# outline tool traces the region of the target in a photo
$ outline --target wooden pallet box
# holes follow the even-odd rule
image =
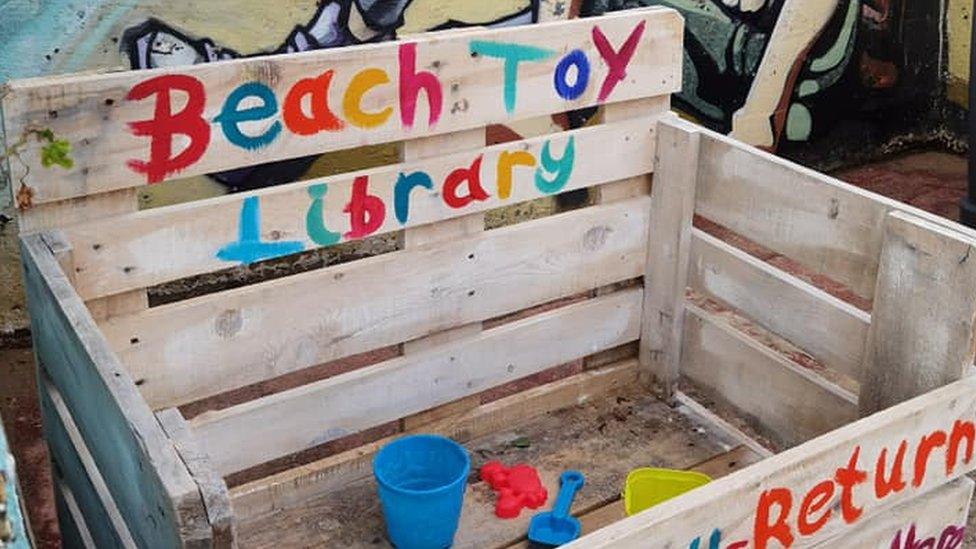
[[[976,468],[976,380],[968,376],[973,362],[976,270],[973,232],[908,206],[865,192],[694,125],[670,113],[669,95],[680,89],[683,21],[673,10],[654,8],[527,27],[436,32],[396,42],[156,70],[43,78],[10,82],[2,103],[6,137],[9,175],[20,212],[22,253],[43,410],[65,545],[82,547],[355,546],[387,543],[371,473],[371,458],[383,444],[407,432],[440,432],[467,445],[475,467],[489,459],[531,462],[552,494],[564,468],[583,470],[588,482],[573,506],[586,534],[572,547],[869,547],[961,546],[973,485],[964,475]],[[135,192],[146,184],[391,141],[401,143],[400,163],[139,212]],[[714,483],[627,518],[619,497],[628,470],[648,465],[705,471]],[[455,547],[524,546],[529,513],[505,522],[492,516],[493,494],[471,477]],[[248,281],[248,274],[337,244],[394,235],[396,249],[296,273]],[[601,114],[584,127],[487,145],[485,127],[597,106]],[[585,206],[486,229],[485,214],[586,188]],[[248,282],[166,303],[155,298],[164,284],[216,274]],[[845,301],[815,283],[825,276],[847,289]]]

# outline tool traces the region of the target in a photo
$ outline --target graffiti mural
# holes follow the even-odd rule
[[[685,16],[687,27],[684,61],[684,89],[679,98],[679,106],[709,126],[756,145],[774,148],[780,139],[806,140],[812,132],[813,118],[807,99],[837,84],[851,63],[856,37],[862,0],[596,0],[584,10],[590,14],[642,5],[662,5],[675,8]]]
[[[687,22],[684,87],[674,106],[702,123],[743,140],[788,155],[827,144],[835,149],[869,146],[918,131],[937,118],[946,82],[956,103],[962,105],[965,91],[968,17],[963,0],[923,2],[907,0],[495,0],[488,2],[461,0],[239,0],[218,3],[162,2],[155,0],[77,0],[74,10],[59,9],[54,2],[17,2],[4,4],[0,25],[0,80],[90,69],[169,67],[239,57],[377,42],[424,31],[469,26],[518,25],[656,4],[680,10]],[[242,188],[288,181],[305,173],[316,159],[295,160],[216,176],[227,186]],[[536,126],[533,130],[558,129],[584,122],[588,113],[576,114]],[[947,64],[935,52],[948,51]]]
[[[583,7],[583,16],[639,6],[660,5],[675,8],[685,16],[687,27],[684,60],[684,88],[675,104],[702,123],[747,142],[770,149],[779,149],[784,142],[809,142],[843,119],[857,118],[880,107],[889,107],[894,101],[911,102],[921,96],[920,84],[938,62],[938,18],[922,10],[931,10],[903,0],[588,0]],[[927,81],[928,90],[937,89],[937,81]]]

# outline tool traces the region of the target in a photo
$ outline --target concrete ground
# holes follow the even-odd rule
[[[29,509],[30,519],[39,547],[46,548],[60,547],[45,446],[43,442],[36,398],[32,355],[29,349],[0,349],[0,415],[4,418],[8,431],[8,437],[18,463],[20,480]],[[951,219],[958,219],[958,202],[965,193],[967,167],[965,158],[938,152],[920,152],[892,158],[881,162],[843,170],[834,174],[840,178],[864,188],[916,206]],[[971,546],[973,532],[976,528],[976,521],[971,517],[966,546]]]

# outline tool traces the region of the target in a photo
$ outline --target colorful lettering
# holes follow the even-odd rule
[[[437,76],[427,71],[416,72],[416,43],[401,44],[398,52],[400,69],[399,78],[400,112],[403,126],[409,128],[413,126],[416,112],[417,97],[421,88],[425,91],[428,99],[429,107],[428,125],[432,127],[437,123],[443,107],[442,86]]]
[[[589,83],[590,73],[590,64],[584,52],[578,49],[574,49],[570,53],[563,57],[557,65],[554,74],[554,86],[559,96],[564,99],[569,100],[574,100],[580,97],[585,91]],[[576,67],[576,72],[575,83],[570,85],[568,81],[569,68]]]
[[[502,151],[498,157],[496,174],[497,180],[496,185],[499,199],[506,199],[510,198],[513,179],[513,168],[517,165],[532,167],[536,166],[536,159],[532,154],[526,151]]]
[[[829,508],[818,518],[811,521],[811,516],[819,511],[830,502],[835,490],[835,483],[831,480],[826,480],[814,486],[806,495],[802,501],[799,510],[797,529],[800,535],[807,536],[812,535],[821,529],[829,519],[831,515],[831,511]]]
[[[721,531],[716,528],[711,534],[709,540],[709,544],[707,549],[720,549],[721,535]],[[689,547],[689,549],[700,549],[700,538],[695,538]]]
[[[943,431],[939,430],[927,435],[923,436],[918,447],[915,458],[913,482],[914,487],[920,487],[924,480],[927,469],[928,459],[931,453],[935,448],[945,445],[947,441],[947,434]]]
[[[786,547],[791,546],[794,538],[787,521],[792,505],[792,496],[790,490],[783,488],[775,488],[763,492],[759,499],[754,526],[754,540],[756,549],[765,549],[771,540],[775,539]],[[770,521],[770,510],[775,504],[780,510],[775,520]]]
[[[395,215],[400,224],[405,225],[407,222],[409,214],[409,196],[412,189],[416,187],[422,187],[432,191],[434,182],[426,172],[418,171],[407,175],[401,172],[394,187],[394,197]]]
[[[559,160],[555,160],[551,154],[549,140],[545,143],[542,150],[541,165],[537,170],[535,176],[535,184],[539,191],[548,194],[557,193],[565,187],[572,173],[575,160],[575,148],[574,137],[569,137],[562,156]],[[551,179],[547,178],[547,174],[552,174]]]
[[[867,478],[867,472],[857,469],[857,464],[861,447],[857,445],[846,467],[838,469],[835,474],[835,481],[842,487],[841,498],[841,513],[844,520],[849,524],[854,522],[863,514],[863,509],[855,506],[853,502],[853,491],[854,487],[865,482]]]
[[[135,172],[147,175],[148,184],[163,181],[169,175],[177,173],[198,161],[206,151],[210,140],[210,125],[203,117],[206,99],[203,85],[198,79],[184,75],[165,75],[152,78],[135,85],[126,96],[127,100],[140,101],[152,95],[156,95],[153,119],[131,122],[127,125],[135,136],[150,136],[149,161],[129,160],[126,165]],[[172,110],[171,94],[174,90],[183,92],[188,97],[182,110],[174,114]],[[189,143],[176,157],[172,156],[172,141],[174,135],[183,135],[189,138]]]
[[[239,129],[239,123],[264,120],[275,116],[278,109],[277,101],[273,92],[268,86],[258,82],[248,82],[235,89],[227,98],[220,114],[215,118],[215,122],[219,123],[226,139],[233,144],[248,150],[254,150],[269,145],[277,137],[281,130],[281,123],[277,121],[273,122],[265,131],[255,136],[248,136]],[[261,104],[240,110],[240,104],[249,97],[257,97]]]
[[[592,38],[595,46],[608,67],[608,71],[600,90],[598,99],[601,103],[606,100],[619,82],[626,78],[626,70],[631,60],[645,28],[646,22],[642,20],[631,33],[619,51],[615,51],[598,25],[592,28]]]
[[[938,538],[938,543],[935,536],[924,539],[916,539],[916,525],[912,524],[909,528],[905,536],[904,540],[902,540],[902,530],[899,530],[890,545],[890,549],[957,549],[962,546],[965,536],[965,526],[959,526],[949,525],[945,527]]]
[[[308,187],[308,194],[313,199],[306,216],[306,231],[310,239],[320,246],[328,246],[338,243],[341,239],[341,234],[327,229],[325,225],[324,214],[324,197],[328,190],[327,184],[315,184]]]
[[[350,123],[360,128],[374,128],[385,123],[392,114],[393,108],[389,106],[377,112],[366,112],[362,110],[361,102],[365,94],[373,88],[390,83],[389,77],[385,71],[375,68],[368,68],[357,73],[350,82],[343,99],[343,113]]]
[[[953,472],[959,457],[959,447],[962,440],[966,440],[966,448],[964,462],[967,463],[972,460],[974,452],[974,442],[976,442],[976,425],[971,421],[964,421],[956,420],[950,435],[949,444],[946,457],[946,474],[950,476]]]
[[[304,136],[313,135],[321,131],[339,131],[345,126],[328,107],[328,94],[334,71],[328,69],[318,77],[299,80],[289,91],[283,105],[283,117],[286,127],[293,133]],[[309,107],[311,111],[311,117],[307,116],[303,110],[302,101],[305,96],[309,97]]]
[[[469,168],[460,168],[451,172],[445,180],[442,192],[444,202],[449,206],[456,209],[464,207],[476,200],[480,201],[487,200],[489,196],[482,186],[480,176],[483,155],[479,155],[474,161]],[[459,187],[466,181],[468,185],[468,192],[464,197],[458,194]]]
[[[904,489],[907,486],[903,479],[903,475],[902,471],[905,454],[907,450],[907,442],[902,440],[896,453],[892,466],[890,475],[886,478],[884,473],[888,449],[883,447],[876,462],[875,479],[875,494],[877,499],[882,499],[886,497],[891,493],[895,493]]]
[[[472,40],[469,46],[471,53],[475,54],[504,59],[504,102],[507,113],[511,113],[515,111],[518,71],[518,63],[523,62],[538,62],[549,58],[556,54],[553,50],[514,43],[506,43],[490,41]]]
[[[357,176],[354,181],[351,198],[344,208],[344,212],[350,215],[350,229],[344,236],[348,239],[355,239],[367,236],[378,230],[383,224],[385,217],[385,205],[379,197],[368,194],[368,176]]]
[[[246,265],[259,261],[270,259],[299,252],[305,248],[301,241],[263,242],[260,239],[260,206],[258,197],[248,197],[243,201],[239,221],[239,231],[238,240],[222,247],[217,253],[218,258],[225,261],[236,261]]]

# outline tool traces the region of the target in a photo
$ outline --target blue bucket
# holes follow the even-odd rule
[[[390,543],[399,549],[443,549],[451,546],[458,526],[466,483],[470,468],[469,456],[464,448],[450,439],[434,435],[411,435],[396,440],[381,448],[373,460],[373,467]]]

